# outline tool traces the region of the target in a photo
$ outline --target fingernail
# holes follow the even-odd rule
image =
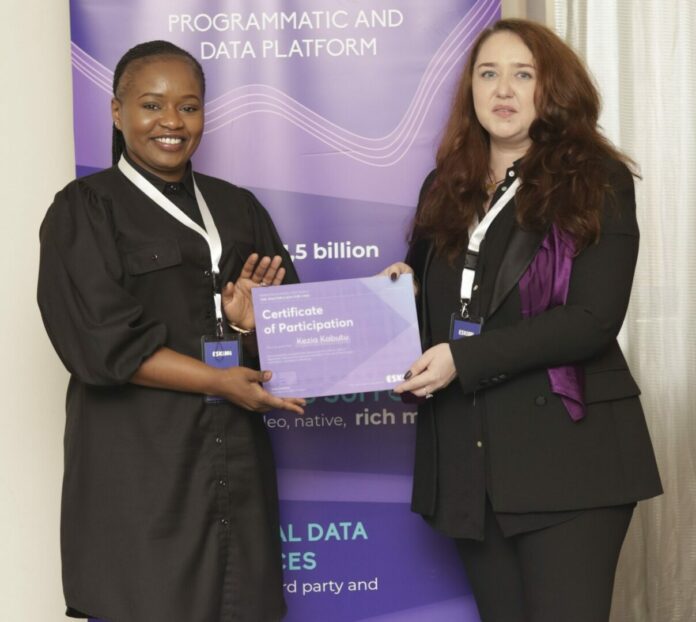
[[[392,272],[390,275],[391,282],[392,281],[396,281],[398,277],[398,276],[397,272]]]
[[[269,381],[271,379],[272,375],[271,371],[263,371],[262,373],[264,382],[265,381]]]
[[[404,375],[404,379],[407,380],[411,378],[412,374],[412,373],[409,369]]]

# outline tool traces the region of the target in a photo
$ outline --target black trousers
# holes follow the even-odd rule
[[[482,622],[608,622],[615,572],[620,550],[625,537],[635,504],[587,510],[576,517],[555,525],[505,538],[489,505],[486,514],[485,538],[483,542],[460,539],[455,540],[459,554],[464,562]]]

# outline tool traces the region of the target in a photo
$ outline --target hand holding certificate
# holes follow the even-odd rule
[[[273,370],[273,377],[264,387],[277,396],[301,395],[311,397],[391,389],[402,381],[404,372],[421,353],[420,342],[411,275],[404,275],[396,281],[383,277],[378,277],[256,288],[252,292],[261,367]]]

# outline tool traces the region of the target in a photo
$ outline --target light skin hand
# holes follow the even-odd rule
[[[413,274],[413,269],[404,262],[397,262],[388,266],[376,276],[386,276],[390,277],[393,281],[398,279],[401,274]]]
[[[239,277],[235,283],[228,282],[222,290],[222,307],[228,322],[249,331],[255,327],[251,290],[261,285],[281,285],[287,271],[281,265],[283,259],[279,256],[270,257],[266,256],[261,258],[257,253],[252,253],[246,260]]]
[[[407,264],[403,262],[397,262],[390,265],[375,276],[388,276],[392,281],[396,281],[402,274],[409,274],[413,275],[414,273],[413,269]],[[418,286],[414,277],[414,295],[418,294]]]
[[[405,375],[406,381],[394,388],[394,392],[398,394],[410,392],[419,397],[423,397],[448,386],[457,376],[452,354],[448,343],[442,343],[428,349],[413,364]]]

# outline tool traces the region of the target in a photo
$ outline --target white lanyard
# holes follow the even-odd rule
[[[195,231],[205,239],[209,247],[214,287],[213,292],[218,334],[220,336],[223,320],[221,305],[221,294],[219,290],[219,264],[222,253],[222,246],[219,233],[206,202],[196,183],[192,173],[195,196],[206,229],[203,229],[160,191],[131,165],[122,154],[117,165],[123,174],[147,196],[166,212],[182,224]]]
[[[480,246],[484,239],[488,229],[501,211],[514,196],[520,184],[520,180],[518,177],[509,187],[505,192],[488,211],[485,216],[479,223],[469,237],[469,242],[466,255],[465,266],[462,272],[460,295],[462,306],[462,315],[465,315],[467,305],[471,298],[473,287]]]

